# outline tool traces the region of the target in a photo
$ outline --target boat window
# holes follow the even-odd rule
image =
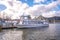
[[[44,22],[38,22],[39,24]]]
[[[27,19],[27,17],[23,18],[26,19]]]

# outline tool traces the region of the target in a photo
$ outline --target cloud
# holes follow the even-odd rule
[[[30,7],[25,11],[31,14],[33,16],[37,16],[35,17],[42,15],[43,13],[44,17],[52,17],[56,14],[57,10],[54,14],[54,10],[51,9],[55,8],[59,3],[60,5],[59,1],[53,1],[53,2],[46,5],[44,4],[39,4],[32,6],[34,7]],[[60,14],[59,13],[59,15],[60,15]]]
[[[34,3],[44,2],[46,0],[34,0]]]
[[[11,16],[12,19],[20,18],[18,17],[24,13],[28,15],[29,13],[34,19],[35,15],[37,17],[41,15],[43,15],[45,17],[53,17],[54,15],[58,15],[59,14],[60,16],[59,12],[60,13],[60,10],[58,13],[56,10],[55,12],[51,10],[54,8],[59,4],[60,4],[60,0],[56,1],[54,1],[46,5],[44,4],[37,4],[30,7],[29,6],[27,3],[22,3],[21,1],[11,0],[4,0],[2,1],[0,0],[0,4],[3,4],[7,6],[7,9],[1,12],[4,13],[9,16]],[[43,1],[44,3],[44,0],[34,0],[37,2]],[[57,12],[58,14],[56,14]]]
[[[43,13],[42,16],[49,18],[50,17],[59,16],[60,18],[60,11],[49,11],[51,12]]]
[[[57,11],[51,11],[49,12],[43,13],[42,16],[49,18],[50,17],[54,17],[55,16],[55,12]]]
[[[45,7],[44,5],[35,5],[32,7],[27,8],[25,12],[30,14],[32,16],[39,16],[40,15],[42,11]]]
[[[55,16],[60,16],[60,11],[57,11],[55,14]]]
[[[5,1],[0,1],[0,4],[2,4],[6,6],[7,8],[7,9],[12,7]]]
[[[31,14],[33,16],[38,16],[42,14],[40,13],[44,13],[49,10],[50,10],[48,7],[48,10],[46,5],[34,5],[33,7],[29,7],[25,12],[27,13],[27,12]]]
[[[8,0],[10,1],[6,0],[2,1],[0,0],[0,4],[3,4],[8,8],[6,9],[0,13],[4,13],[3,14],[5,13],[6,16],[11,16],[12,20],[13,19],[19,18],[20,14],[21,16],[29,6],[25,3],[23,3],[19,1],[13,0]],[[11,3],[12,3],[12,4],[11,5]]]

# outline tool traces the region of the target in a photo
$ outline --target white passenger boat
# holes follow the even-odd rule
[[[46,25],[46,27],[50,25],[44,20],[40,20],[32,19],[31,18],[28,14],[28,16],[24,16],[24,15],[20,17],[20,19],[19,23],[18,23],[14,25],[18,28],[26,28],[37,27],[45,27]]]

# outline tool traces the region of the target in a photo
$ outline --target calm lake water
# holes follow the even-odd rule
[[[60,40],[60,24],[58,23],[54,24],[50,24],[49,27],[37,28],[24,29],[7,29],[1,31],[3,32],[0,32],[0,40]]]

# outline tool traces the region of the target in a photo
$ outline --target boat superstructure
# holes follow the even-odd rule
[[[44,20],[39,20],[31,19],[30,15],[23,15],[20,17],[20,21],[17,25],[16,23],[17,28],[24,28],[35,27],[40,27],[45,26],[49,26],[49,24]]]

